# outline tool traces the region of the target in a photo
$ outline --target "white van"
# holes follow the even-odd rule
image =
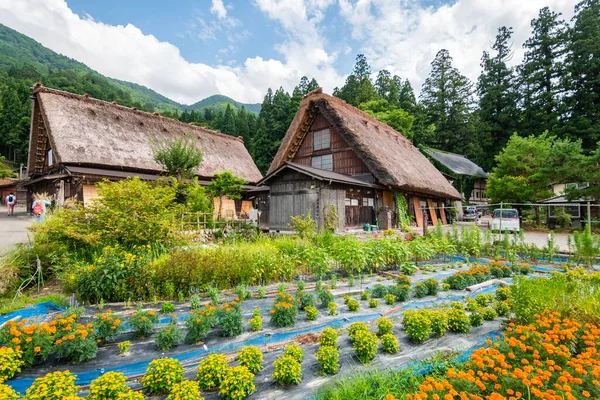
[[[520,223],[518,211],[515,209],[502,209],[502,217],[500,217],[501,209],[495,209],[492,216],[492,222],[491,227],[492,231],[501,231],[520,232]]]

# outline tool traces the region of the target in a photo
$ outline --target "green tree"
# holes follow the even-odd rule
[[[0,178],[5,178],[14,177],[15,175],[14,171],[13,170],[10,166],[5,163],[6,160],[4,156],[0,156]]]
[[[594,152],[586,157],[581,157],[577,166],[572,168],[571,171],[579,176],[568,181],[572,182],[586,182],[588,183],[587,187],[574,187],[566,190],[566,194],[568,199],[570,200],[582,198],[588,198],[596,201],[600,201],[600,142]]]
[[[244,106],[242,106],[238,114],[237,122],[235,123],[236,129],[236,136],[241,137],[243,140],[246,147],[249,148],[251,141],[251,133],[249,124],[248,119],[248,114]]]
[[[158,140],[152,143],[154,155],[154,160],[161,165],[168,175],[175,177],[180,181],[186,178],[192,178],[195,169],[201,164],[203,154],[196,144],[196,142],[192,135],[187,135],[183,134],[177,139],[168,139]]]
[[[469,116],[473,102],[472,95],[472,83],[452,65],[452,59],[448,51],[444,49],[439,51],[431,64],[432,69],[422,88],[420,99],[426,111],[428,118],[427,124],[435,124],[435,137],[433,143],[426,143],[438,149],[460,153],[464,153],[471,132],[469,126]]]
[[[560,114],[560,98],[562,90],[561,79],[563,75],[564,66],[562,61],[565,53],[566,39],[566,25],[558,13],[552,12],[547,6],[540,10],[538,17],[531,21],[532,35],[524,44],[525,54],[523,62],[519,68],[521,84],[523,115],[521,123],[521,131],[527,134],[536,134],[546,131],[552,132],[559,122]]]
[[[219,199],[218,219],[221,220],[222,214],[222,206],[223,198],[227,197],[232,200],[240,199],[243,187],[243,185],[247,183],[244,179],[237,177],[228,171],[227,171],[213,175],[211,182],[206,187],[207,191],[214,197],[218,197]]]
[[[220,128],[223,133],[234,136],[236,133],[236,116],[233,107],[228,103],[225,110],[223,117],[222,123]]]
[[[413,131],[412,129],[415,118],[406,111],[389,103],[387,100],[382,99],[380,100],[374,100],[361,104],[359,108],[375,118],[387,124],[402,134],[409,139],[413,139]]]
[[[334,95],[342,99],[353,106],[358,107],[359,104],[368,102],[377,98],[377,93],[370,78],[371,74],[371,69],[364,54],[359,54],[356,58],[356,62],[352,74],[349,75],[344,85],[341,89],[334,90]]]

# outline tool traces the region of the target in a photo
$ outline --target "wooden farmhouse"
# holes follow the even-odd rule
[[[32,92],[33,101],[28,168],[29,179],[27,183],[29,196],[37,192],[45,192],[54,196],[59,203],[72,196],[84,204],[96,195],[95,183],[103,179],[118,180],[133,176],[146,180],[156,180],[162,172],[161,166],[154,161],[152,142],[169,138],[176,138],[183,134],[192,135],[205,155],[196,173],[201,184],[207,184],[215,173],[230,171],[248,182],[248,189],[252,188],[262,177],[241,139],[203,128],[128,107],[83,96],[43,87],[37,83]]]
[[[324,213],[334,207],[338,216],[338,231],[375,225],[383,229],[397,226],[398,209],[405,201],[408,213],[419,227],[426,218],[429,223],[447,222],[444,206],[463,197],[417,148],[400,133],[362,111],[317,89],[304,97],[266,176],[260,183],[269,189],[262,194],[268,197],[268,226],[271,231],[290,230],[291,217],[310,213],[320,227],[324,225]]]

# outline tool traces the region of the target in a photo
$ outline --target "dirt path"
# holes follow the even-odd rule
[[[15,208],[15,216],[7,216],[7,208],[4,206],[0,208],[0,257],[12,249],[15,244],[28,242],[28,232],[27,227],[32,224],[32,217],[26,213],[25,208]]]

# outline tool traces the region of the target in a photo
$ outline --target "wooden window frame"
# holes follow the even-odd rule
[[[313,132],[313,152],[329,149],[331,149],[331,132],[329,128],[325,128]],[[323,145],[325,136],[327,139],[327,146]]]
[[[327,154],[315,156],[314,155],[311,159],[311,167],[325,170],[332,171],[334,170],[334,165],[333,154],[329,153],[331,154]],[[323,158],[325,158],[326,157],[331,159],[331,168],[323,168]],[[316,160],[319,160],[319,164],[318,166],[314,165]]]

